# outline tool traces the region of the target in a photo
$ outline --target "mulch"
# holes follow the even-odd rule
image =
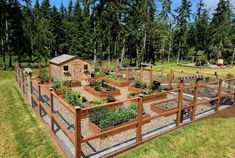
[[[234,105],[229,108],[218,112],[205,118],[205,119],[218,118],[228,118],[235,117],[235,105]]]

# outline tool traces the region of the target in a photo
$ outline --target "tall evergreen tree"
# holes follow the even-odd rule
[[[229,0],[220,0],[218,4],[212,19],[211,25],[212,37],[212,45],[214,49],[213,50],[214,53],[217,58],[218,59],[222,57],[228,59],[229,56],[231,56],[231,52],[229,55],[225,55],[228,53],[232,51],[232,44],[230,36],[232,29],[232,14],[231,5]]]
[[[191,2],[187,0],[182,0],[182,2],[181,6],[176,9],[176,13],[178,14],[176,17],[176,39],[178,44],[177,48],[178,47],[177,62],[177,64],[183,55],[184,57],[187,51],[186,33],[188,28],[188,21],[190,18],[191,12],[190,8],[191,6]]]

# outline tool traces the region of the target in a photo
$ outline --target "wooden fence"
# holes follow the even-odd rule
[[[201,118],[215,113],[230,106],[220,104],[222,99],[229,96],[233,99],[233,104],[235,101],[235,90],[234,83],[235,79],[220,80],[215,82],[205,83],[198,80],[197,79],[193,85],[186,85],[182,82],[180,82],[178,88],[168,91],[161,92],[160,94],[169,96],[171,97],[151,104],[144,101],[143,97],[135,97],[128,99],[118,101],[114,103],[110,103],[82,108],[72,106],[65,100],[43,85],[41,85],[38,79],[34,79],[20,68],[15,65],[16,81],[23,95],[39,118],[43,121],[53,137],[57,142],[65,157],[73,157],[77,158],[82,157],[112,157],[137,146],[147,141],[172,130],[174,130],[182,126],[193,122]],[[133,118],[126,120],[122,123],[117,123],[114,121],[121,121],[113,118],[107,122],[103,122],[102,129],[100,125],[93,124],[95,122],[99,122],[100,116],[103,120],[106,118],[111,117],[109,113],[104,113],[105,109],[115,109],[116,111],[130,108],[134,109],[132,105],[136,105],[136,111],[133,112]],[[148,108],[154,108],[155,104],[160,105],[160,104],[173,103],[177,104],[174,108],[158,113],[148,113]],[[206,99],[205,100],[204,91],[216,92],[216,95]],[[182,119],[183,113],[185,109],[191,112],[188,118]],[[209,108],[202,112],[199,108],[205,107]],[[152,95],[153,99],[155,95],[159,97],[159,93]],[[107,124],[111,124],[111,127],[106,127]],[[93,113],[100,110],[102,111],[99,113]],[[214,103],[212,107],[207,105]],[[95,114],[98,114],[96,116],[90,117]],[[191,95],[185,95],[186,93]]]

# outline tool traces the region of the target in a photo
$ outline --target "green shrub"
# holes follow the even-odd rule
[[[66,94],[65,95],[65,99],[67,99],[67,100],[70,104],[74,106],[78,106],[82,108],[83,108],[83,106],[81,96],[79,92],[75,92],[71,90],[67,90]]]
[[[113,102],[115,101],[115,97],[111,94],[110,93],[107,97],[107,101],[108,103]]]
[[[153,89],[149,88],[145,88],[144,90],[144,94],[151,94],[155,91]]]
[[[62,86],[60,81],[54,81],[52,84],[51,88],[55,91],[58,91],[62,89]]]
[[[137,88],[143,89],[147,87],[146,85],[147,84],[140,80],[135,80],[134,82],[134,86]]]

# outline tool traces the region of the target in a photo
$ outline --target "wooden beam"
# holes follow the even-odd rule
[[[194,92],[193,96],[194,94],[193,101],[193,105],[192,112],[191,121],[195,121],[195,119],[197,107],[198,92],[199,88],[199,80],[197,79],[194,85]]]
[[[178,109],[176,123],[176,127],[180,127],[181,119],[181,113],[182,107],[183,93],[183,84],[184,84],[182,80],[180,83],[180,89],[178,93]]]
[[[81,158],[81,137],[82,139],[81,134],[81,115],[82,115],[80,107],[76,107],[75,120],[75,158]]]
[[[140,144],[142,140],[142,118],[143,104],[143,99],[141,96],[138,101],[138,109],[137,118],[138,122],[136,132],[136,143]]]
[[[217,112],[219,109],[221,97],[222,87],[222,81],[220,78],[218,85],[218,90],[217,95],[218,99],[215,110]]]

